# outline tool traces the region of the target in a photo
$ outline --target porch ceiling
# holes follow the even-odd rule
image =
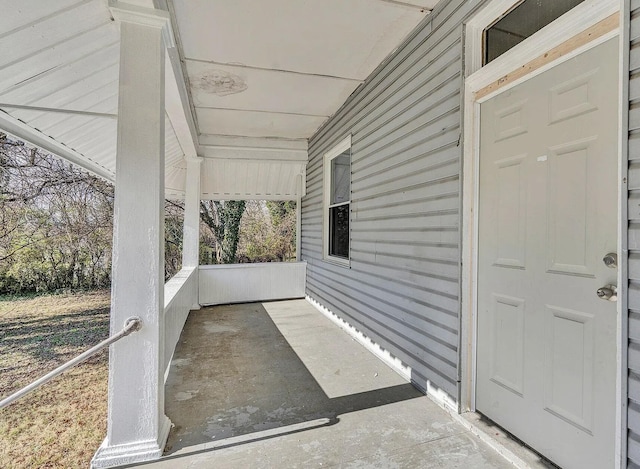
[[[179,47],[173,58],[178,84],[167,88],[166,151],[167,196],[180,197],[184,190],[185,156],[205,156],[203,168],[203,198],[227,195],[242,198],[295,198],[298,191],[295,178],[305,169],[307,139],[330,117],[369,74],[433,8],[438,0],[301,0],[258,0],[130,0],[135,4],[169,10]],[[0,46],[4,52],[0,58],[0,128],[68,159],[108,179],[114,179],[117,125],[119,34],[106,0],[23,0],[19,3],[1,0],[3,13],[0,17]],[[214,180],[222,168],[228,173],[224,180]],[[186,99],[180,102],[179,89],[185,90]],[[184,112],[171,112],[178,102],[179,106]],[[262,180],[262,184],[250,185],[251,180]],[[186,142],[196,135],[197,142]]]

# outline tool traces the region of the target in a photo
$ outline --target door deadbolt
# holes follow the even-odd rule
[[[618,265],[618,261],[617,254],[615,253],[609,253],[604,256],[603,261],[605,265],[609,268],[615,269]]]
[[[598,289],[596,293],[599,298],[605,300],[611,301],[613,302],[617,301],[617,286],[609,284],[602,287]]]

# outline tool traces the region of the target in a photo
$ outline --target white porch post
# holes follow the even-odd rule
[[[302,208],[301,203],[303,192],[303,181],[304,175],[300,173],[297,178],[297,184],[296,215],[296,260],[301,262],[301,235],[302,213]]]
[[[199,219],[201,164],[203,159],[198,157],[191,157],[186,159],[187,165],[185,192],[185,204],[184,221],[183,244],[183,267],[198,267],[199,263]]]
[[[182,262],[183,268],[195,268],[196,284],[198,284],[199,250],[199,237],[201,181],[201,165],[204,158],[198,157],[186,157],[187,167],[185,185],[185,205],[183,235],[183,253]],[[191,308],[192,310],[200,308],[198,295],[197,295]]]
[[[169,15],[150,9],[116,6],[111,13],[120,21],[121,35],[116,176],[111,315],[111,333],[119,330],[128,316],[139,316],[142,320],[142,330],[116,343],[110,347],[107,436],[92,461],[92,468],[101,468],[159,458],[162,453],[171,424],[164,413],[164,382],[163,378],[164,340],[164,148],[165,48],[170,39]]]

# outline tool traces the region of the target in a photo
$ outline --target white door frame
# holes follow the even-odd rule
[[[463,412],[475,410],[477,309],[478,221],[480,104],[502,92],[616,36],[623,39],[619,26],[541,66],[521,77],[511,80],[504,78],[520,67],[541,56],[541,51],[551,51],[586,29],[619,12],[621,4],[620,0],[587,0],[557,20],[482,68],[483,30],[522,0],[489,0],[484,8],[464,25],[465,80],[463,102],[463,120],[462,242],[460,361],[460,407]],[[623,414],[626,404],[626,371],[622,369],[626,347],[626,319],[621,311],[621,306],[626,304],[626,288],[619,288],[617,336],[616,407],[616,437],[615,442],[616,468],[623,467],[626,460],[626,418]],[[627,261],[620,251],[626,226],[623,201],[627,197],[621,190],[627,186],[621,183],[626,175],[626,166],[623,162],[622,138],[619,138],[618,155],[619,172],[618,189],[618,257],[621,263]],[[618,285],[624,285],[623,276],[627,266],[622,264],[618,270]],[[490,85],[499,87],[476,99],[476,93],[487,90]],[[623,123],[623,111],[627,107],[620,105],[619,122]],[[621,69],[624,48],[622,42],[619,48]],[[621,85],[620,104],[624,94]]]

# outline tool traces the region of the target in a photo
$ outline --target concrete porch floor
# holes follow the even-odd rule
[[[146,468],[279,468],[338,467],[361,468],[513,468],[512,464],[479,439],[304,300],[209,307],[190,313],[172,362],[166,388],[166,413],[174,424],[162,459],[142,466]]]

